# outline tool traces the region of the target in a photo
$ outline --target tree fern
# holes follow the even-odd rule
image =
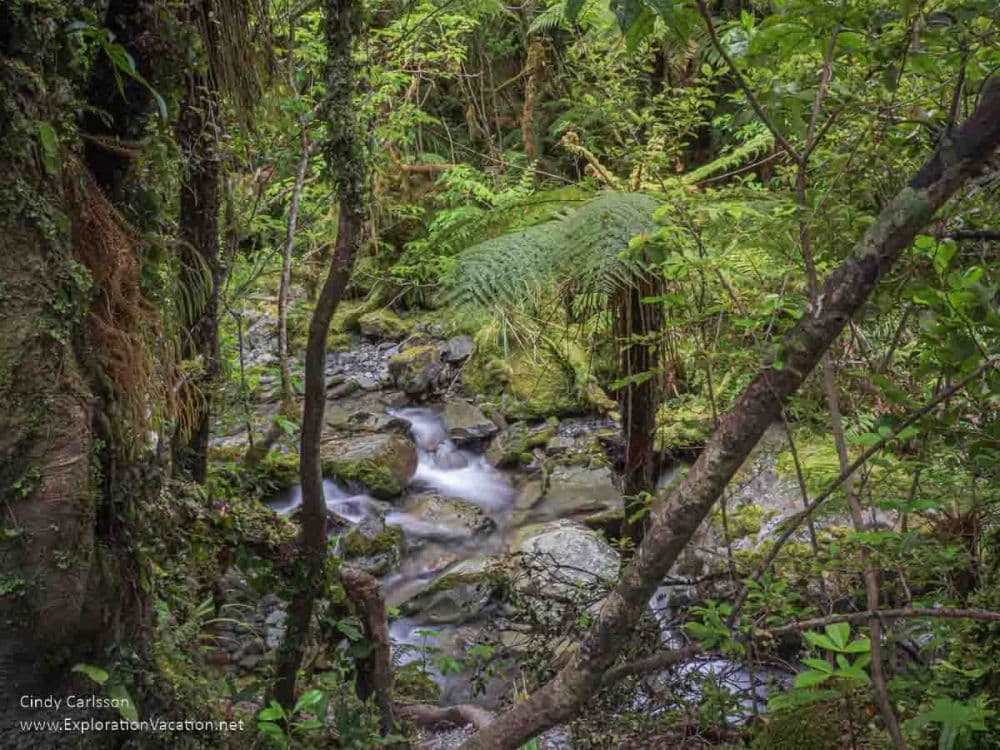
[[[558,282],[572,281],[577,295],[597,294],[606,295],[631,283],[635,274],[641,272],[641,265],[626,252],[632,237],[654,231],[656,226],[652,216],[658,202],[648,195],[629,193],[606,193],[592,199],[576,210],[558,219],[491,239],[470,248],[459,254],[449,279],[450,293],[455,303],[482,306],[530,306],[536,304],[540,292],[553,290]]]

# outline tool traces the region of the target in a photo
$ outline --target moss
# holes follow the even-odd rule
[[[265,495],[281,489],[299,484],[299,458],[297,453],[279,453],[271,450],[262,460],[254,470],[248,482],[261,494]]]
[[[369,557],[386,552],[392,552],[401,548],[404,543],[404,536],[402,531],[398,526],[385,525],[383,529],[372,538],[367,537],[357,528],[350,530],[341,540],[341,550],[346,558]]]
[[[817,703],[809,706],[767,714],[760,723],[760,727],[752,743],[752,750],[828,750],[841,746],[840,722],[831,719],[829,705]]]
[[[520,463],[529,464],[535,459],[531,451],[535,448],[545,446],[556,434],[556,426],[548,426],[534,430],[524,425],[518,424],[497,438],[486,453],[494,465],[499,467],[514,466]]]
[[[386,308],[381,308],[361,315],[358,319],[358,324],[362,333],[367,336],[383,339],[400,340],[406,337],[412,328],[412,323],[401,318],[392,311]]]
[[[687,452],[701,448],[713,432],[713,421],[709,404],[702,399],[689,396],[668,401],[659,409],[657,417],[657,450],[664,452]]]
[[[396,478],[390,468],[374,461],[366,460],[359,461],[328,459],[323,463],[323,475],[332,475],[349,482],[357,482],[365,486],[374,497],[384,499],[394,497],[400,494],[403,488],[401,484]]]
[[[467,390],[499,405],[499,410],[509,417],[517,419],[533,419],[584,413],[588,410],[588,404],[578,393],[575,374],[551,352],[541,350],[533,352],[515,351],[505,358],[499,350],[483,345],[481,341],[463,369],[463,381]]]

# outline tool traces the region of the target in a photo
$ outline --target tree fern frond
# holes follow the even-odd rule
[[[481,307],[502,306],[533,306],[542,291],[551,290],[559,281],[573,281],[577,294],[594,294],[608,297],[632,283],[642,266],[627,253],[631,238],[654,231],[653,213],[658,204],[652,197],[641,194],[608,193],[594,198],[563,218],[487,240],[460,253],[448,281],[453,302]]]

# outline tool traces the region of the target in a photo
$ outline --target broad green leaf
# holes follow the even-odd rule
[[[850,633],[850,624],[843,622],[831,623],[825,627],[825,631],[830,640],[835,644],[838,650],[842,650],[847,644]]]
[[[121,716],[129,722],[135,722],[139,720],[139,716],[136,704],[132,699],[126,688],[120,684],[115,684],[108,687],[108,694],[113,698],[119,699],[120,703],[117,708]]]
[[[102,685],[106,683],[109,677],[108,672],[101,668],[91,665],[81,663],[74,666],[71,671],[84,674],[97,684]]]
[[[323,692],[317,689],[311,689],[302,694],[294,706],[293,713],[305,710],[313,710],[324,700],[324,696]]]
[[[286,718],[286,714],[283,707],[276,701],[272,700],[268,706],[260,711],[257,716],[257,720],[261,722],[278,721]]]
[[[797,674],[793,682],[793,686],[797,688],[802,688],[811,687],[822,683],[831,678],[833,674],[809,670]]]

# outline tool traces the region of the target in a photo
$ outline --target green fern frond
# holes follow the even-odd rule
[[[532,307],[542,292],[551,291],[558,282],[572,281],[576,295],[611,295],[633,282],[642,267],[627,251],[631,238],[656,230],[653,215],[657,201],[648,195],[609,193],[594,198],[564,217],[482,242],[460,253],[448,280],[453,302],[481,307],[506,306]]]

